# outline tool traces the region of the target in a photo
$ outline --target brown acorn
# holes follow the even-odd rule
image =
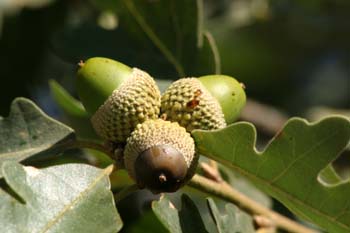
[[[128,139],[124,152],[124,156],[125,166],[129,174],[136,182],[140,188],[149,188],[153,193],[168,192],[174,192],[184,185],[194,174],[196,166],[198,162],[198,157],[195,153],[195,148],[194,141],[187,131],[177,123],[158,119],[156,120],[149,120],[137,126]]]

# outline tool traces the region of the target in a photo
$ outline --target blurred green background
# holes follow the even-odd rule
[[[290,115],[304,116],[309,109],[316,106],[327,106],[338,109],[350,108],[350,2],[345,0],[207,0],[202,3],[203,13],[202,27],[211,32],[211,36],[216,42],[221,64],[221,73],[231,75],[246,85],[246,90],[249,97],[278,107]],[[123,16],[125,9],[116,1],[108,0],[98,1],[32,0],[22,1],[0,0],[0,60],[1,94],[0,115],[7,115],[10,102],[17,96],[25,96],[33,99],[51,115],[58,117],[59,111],[49,94],[48,79],[55,79],[74,95],[74,75],[77,61],[93,56],[106,56],[117,59],[131,66],[135,66],[145,69],[158,79],[175,79],[185,75],[201,75],[220,71],[208,68],[213,62],[186,56],[179,62],[185,67],[183,72],[178,72],[165,56],[161,56],[158,48],[148,41],[146,34],[139,34],[132,24]],[[148,24],[155,26],[154,32],[162,39],[162,34],[169,37],[175,36],[170,25],[172,18],[166,18],[168,11],[159,10],[157,14],[151,15],[154,21]],[[191,17],[193,1],[189,0],[174,6],[175,15],[184,21],[189,30],[196,32],[196,14]],[[160,4],[156,1],[136,1],[145,5]],[[190,43],[192,37],[188,36],[182,44]],[[182,50],[191,52],[191,47],[186,47]]]

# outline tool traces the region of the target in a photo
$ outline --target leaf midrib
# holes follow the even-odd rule
[[[176,59],[168,48],[164,45],[151,28],[140,14],[135,7],[133,3],[133,1],[128,1],[123,1],[129,11],[134,17],[136,21],[146,34],[149,38],[168,60],[175,68],[177,72],[180,76],[184,76],[185,74],[183,68],[179,62]]]
[[[51,229],[51,227],[55,224],[62,218],[63,218],[64,214],[81,200],[87,193],[94,188],[101,179],[109,174],[112,170],[113,169],[112,166],[110,166],[102,171],[98,177],[85,189],[74,199],[59,212],[52,220],[47,223],[41,231],[43,233],[44,233]]]

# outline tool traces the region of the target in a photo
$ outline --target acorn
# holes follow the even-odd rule
[[[171,122],[160,119],[150,120],[138,125],[127,140],[124,152],[124,160],[125,166],[131,178],[134,179],[140,188],[146,188],[150,190],[154,193],[167,192],[174,192],[184,185],[191,179],[194,174],[198,161],[198,157],[195,153],[195,148],[194,141],[188,132],[176,122]]]
[[[224,75],[209,75],[196,78],[183,78],[176,81],[168,87],[162,96],[161,101],[161,112],[166,119],[170,121],[176,121],[190,132],[195,129],[211,130],[223,128],[228,124],[230,124],[235,121],[246,102],[246,97],[244,89],[244,86],[232,77]]]
[[[137,68],[131,68],[117,61],[111,59],[99,57],[89,58],[86,62],[80,62],[77,74],[77,86],[78,94],[87,112],[92,115],[91,119],[92,125],[98,135],[104,139],[116,143],[125,143],[127,138],[138,124],[150,119],[157,119],[160,111],[160,92],[153,78],[147,73]]]

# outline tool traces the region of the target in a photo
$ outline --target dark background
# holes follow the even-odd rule
[[[205,14],[204,27],[210,31],[215,39],[221,56],[222,73],[231,75],[245,83],[249,97],[277,107],[291,115],[305,116],[310,109],[317,106],[326,106],[337,109],[350,109],[350,2],[329,0],[309,1],[278,1],[258,0],[246,1],[230,0],[212,1],[206,0],[204,4]],[[80,46],[84,47],[84,41],[88,41],[85,49],[104,56],[114,57],[113,49],[106,45],[106,40],[118,48],[118,43],[113,43],[113,30],[101,29],[97,32],[95,27],[98,23],[103,11],[88,1],[48,1],[41,6],[36,6],[28,1],[27,6],[19,6],[9,3],[0,4],[0,14],[2,21],[0,40],[0,77],[2,81],[0,88],[0,115],[7,115],[10,102],[17,96],[25,96],[33,99],[50,114],[57,116],[57,109],[49,95],[48,79],[55,79],[74,94],[74,79],[75,65],[78,61],[67,55],[79,50],[74,42],[71,47],[62,48],[59,41],[64,39],[62,32],[83,24],[80,35]],[[153,59],[149,59],[149,64],[142,64],[142,66],[152,67],[150,72],[157,78],[170,78],[175,79],[179,76],[165,65],[161,67],[152,66]],[[130,50],[135,48],[130,42]],[[120,60],[127,63],[128,59]]]

